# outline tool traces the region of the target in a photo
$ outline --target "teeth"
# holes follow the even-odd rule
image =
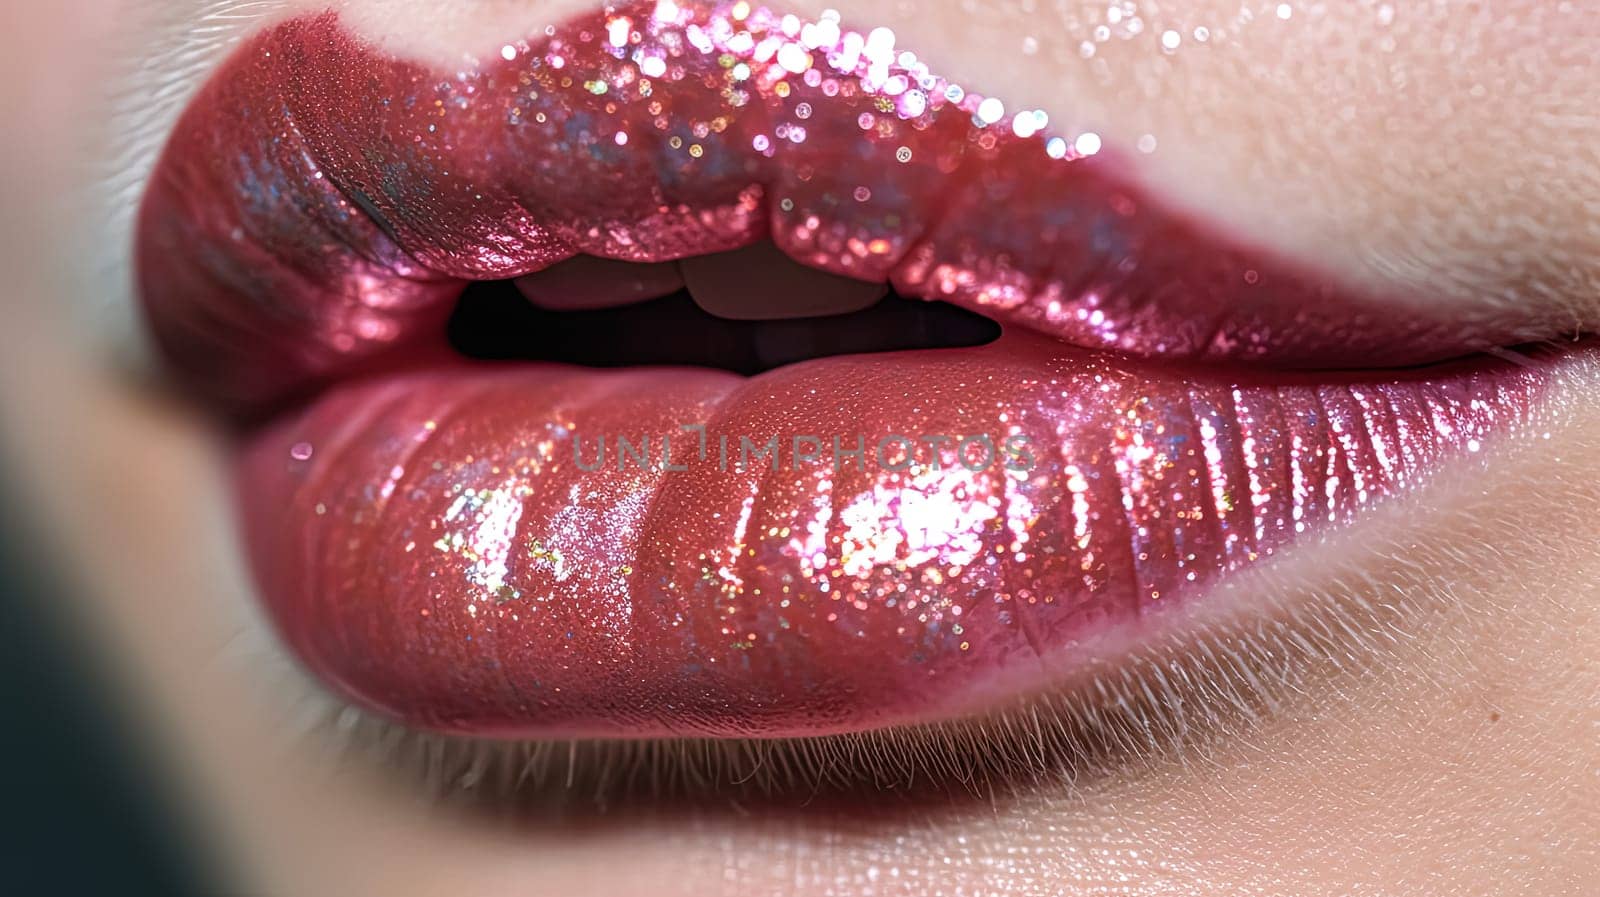
[[[889,289],[886,283],[861,281],[809,268],[787,257],[769,240],[729,252],[683,259],[679,263],[683,282],[698,305],[707,312],[726,319],[757,320],[810,317],[843,314],[867,308],[885,296]]]
[[[517,287],[534,305],[554,311],[572,311],[619,306],[667,295],[682,289],[684,282],[676,262],[638,263],[580,255],[516,280]]]

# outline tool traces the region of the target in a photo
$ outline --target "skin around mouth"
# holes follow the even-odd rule
[[[1443,465],[1523,426],[1548,379],[1544,364],[1470,363],[1397,373],[1319,374],[1202,367],[1195,362],[1273,362],[1290,366],[1430,360],[1521,337],[1506,321],[1439,322],[1409,315],[1165,210],[1135,187],[1128,160],[1089,133],[1054,133],[1043,116],[945,82],[883,29],[863,32],[735,3],[628,5],[553,29],[450,73],[386,56],[345,31],[332,13],[285,21],[242,46],[203,90],[177,127],[140,212],[140,284],[153,332],[180,376],[232,409],[254,409],[326,387],[317,399],[250,435],[240,453],[238,484],[245,536],[265,601],[290,645],[332,688],[418,727],[500,736],[784,736],[841,732],[948,716],[1067,675],[1089,642],[1113,630],[1136,635],[1235,572],[1425,482]],[[654,262],[744,247],[765,237],[806,265],[975,309],[1007,325],[1001,340],[980,348],[855,356],[801,363],[750,378],[686,369],[591,370],[546,364],[487,366],[442,360],[443,323],[466,280],[522,276],[578,254]]]

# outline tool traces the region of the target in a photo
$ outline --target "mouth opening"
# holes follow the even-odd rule
[[[669,365],[713,368],[750,376],[796,363],[829,356],[983,346],[1000,337],[999,324],[976,313],[944,303],[905,298],[892,292],[868,308],[841,314],[762,320],[733,320],[705,311],[686,287],[657,298],[605,308],[559,311],[542,308],[529,301],[512,281],[475,282],[461,296],[446,326],[450,344],[457,353],[476,360],[560,362],[598,368]]]

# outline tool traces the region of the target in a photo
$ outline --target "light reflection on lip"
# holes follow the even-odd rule
[[[1441,464],[1521,425],[1544,386],[1543,367],[1476,363],[1403,374],[1299,375],[1193,369],[1187,361],[1393,362],[1466,350],[1512,331],[1459,332],[1419,320],[1375,320],[1372,302],[1165,211],[1130,185],[1116,151],[943,81],[888,36],[736,5],[658,4],[581,19],[464,72],[440,72],[380,55],[345,33],[332,14],[287,21],[244,45],[207,86],[180,122],[142,207],[139,252],[142,292],[156,336],[191,383],[236,406],[278,400],[315,384],[367,373],[250,438],[239,467],[246,536],[264,595],[289,642],[326,681],[356,700],[423,727],[491,734],[792,735],[854,730],[948,714],[1071,668],[1073,646],[1107,626],[1128,626],[1201,595],[1218,578],[1423,482]],[[650,262],[742,246],[766,236],[806,264],[972,307],[1010,325],[999,343],[975,349],[848,357],[791,366],[749,379],[708,371],[587,372],[562,366],[428,367],[463,279],[521,275],[581,252]],[[774,470],[688,458],[683,468],[583,469],[570,449],[582,436],[674,432],[687,425],[789,441],[804,434],[975,434],[1028,440],[1038,464],[971,471],[947,454],[906,468]],[[1154,356],[1136,362],[1068,344]]]

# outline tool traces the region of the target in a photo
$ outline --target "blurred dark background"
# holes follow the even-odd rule
[[[160,785],[153,780],[134,738],[135,723],[107,692],[103,674],[69,633],[58,584],[39,566],[35,547],[12,516],[0,516],[0,613],[5,621],[5,643],[0,648],[0,733],[0,788],[5,800],[0,813],[0,892],[16,895],[209,895],[222,893],[200,882],[199,857],[190,856]]]

